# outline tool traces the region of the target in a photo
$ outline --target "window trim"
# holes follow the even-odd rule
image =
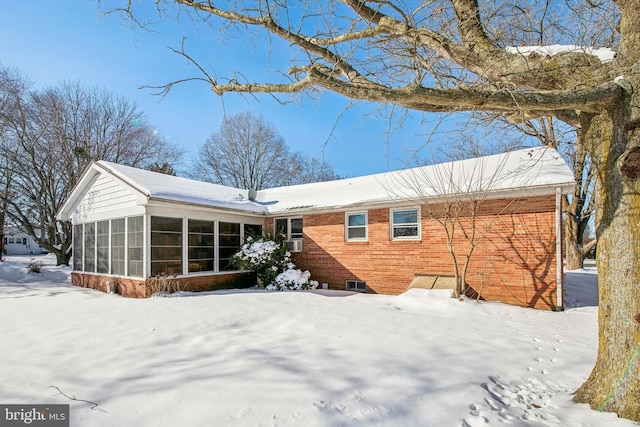
[[[286,232],[284,236],[285,243],[297,241],[303,242],[304,238],[304,221],[303,216],[293,216],[291,217],[282,217],[274,218],[273,226],[274,228],[274,234],[277,234],[278,232],[276,224],[278,220],[287,220],[287,228]],[[301,220],[302,232],[300,233],[294,233],[302,235],[299,237],[292,237],[292,229],[291,222],[294,220]],[[301,244],[289,243],[288,248],[289,251],[295,253],[303,251]]]
[[[391,208],[389,211],[389,224],[390,240],[395,241],[421,241],[421,227],[422,223],[421,218],[421,211],[419,206],[415,207]],[[412,211],[414,210],[416,211],[417,221],[416,223],[405,223],[395,224],[393,219],[395,212],[408,211]],[[397,226],[412,227],[417,227],[417,236],[394,236],[394,231]]]
[[[355,211],[353,212],[345,212],[345,234],[344,234],[346,242],[368,242],[368,211]],[[364,215],[364,225],[354,226],[349,226],[349,216]],[[349,230],[358,228],[364,228],[364,237],[349,238]]]

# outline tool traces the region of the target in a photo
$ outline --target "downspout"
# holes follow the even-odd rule
[[[564,283],[563,264],[562,241],[562,194],[561,189],[559,186],[556,190],[555,206],[556,226],[556,284],[557,298],[556,311],[560,311],[564,310]]]

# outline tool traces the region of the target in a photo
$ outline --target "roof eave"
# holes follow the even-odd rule
[[[284,215],[319,213],[326,213],[349,210],[362,209],[370,209],[383,208],[393,206],[403,206],[430,203],[436,203],[444,197],[440,195],[432,195],[428,196],[421,196],[409,198],[388,199],[379,199],[355,203],[318,206],[307,206],[299,208],[291,208],[279,210],[269,211],[267,215],[273,217]],[[548,184],[515,188],[493,190],[487,193],[484,192],[476,194],[486,194],[483,199],[494,199],[506,197],[528,197],[548,195],[555,195],[556,189],[561,188],[562,194],[568,194],[575,186],[576,182],[565,182],[561,183]],[[459,197],[451,196],[450,201],[461,200],[470,196],[472,194],[461,194]]]

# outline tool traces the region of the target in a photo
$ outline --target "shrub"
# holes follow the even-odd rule
[[[271,240],[269,235],[265,238],[248,237],[246,243],[242,246],[241,251],[234,255],[231,260],[232,265],[239,269],[255,271],[258,279],[258,283],[270,290],[298,290],[315,288],[309,280],[310,272],[297,270],[291,258],[291,253],[285,248],[283,236],[278,236],[275,240]]]
[[[299,269],[287,269],[275,278],[275,283],[267,286],[266,290],[305,290],[314,289],[318,286],[318,282],[310,279],[310,275],[309,271],[302,271]]]
[[[244,270],[255,271],[257,275],[259,284],[266,285],[274,283],[277,275],[284,271],[291,262],[291,254],[282,243],[282,239],[274,240],[266,240],[270,237],[267,235],[267,239],[263,238],[256,239],[253,237],[248,237],[246,243],[242,246],[241,250],[232,257],[230,261],[235,267]]]
[[[147,290],[151,295],[170,294],[180,291],[179,283],[176,279],[176,276],[158,275],[154,277],[150,277],[146,282]]]
[[[42,273],[43,269],[44,269],[44,265],[42,261],[33,261],[27,265],[27,268],[29,272],[34,273]]]

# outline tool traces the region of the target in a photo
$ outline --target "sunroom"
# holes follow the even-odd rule
[[[70,198],[61,210],[58,217],[73,221],[73,267],[72,280],[74,284],[102,290],[116,291],[125,295],[142,297],[150,295],[149,281],[160,277],[179,279],[181,289],[199,290],[249,286],[256,284],[252,274],[236,270],[228,261],[240,248],[246,236],[261,234],[264,224],[264,214],[261,205],[248,199],[245,191],[168,176],[171,186],[163,185],[164,176],[149,172],[105,162],[96,162],[88,169],[73,193],[81,196]],[[167,193],[164,189],[182,187],[179,194]]]

